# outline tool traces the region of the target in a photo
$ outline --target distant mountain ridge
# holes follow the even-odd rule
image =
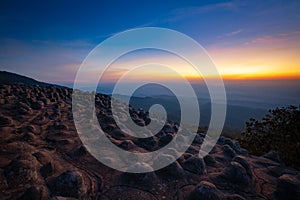
[[[163,105],[168,112],[169,118],[175,121],[179,120],[177,116],[180,116],[180,108],[177,100],[175,96],[161,95],[162,94],[156,95],[143,96],[136,94],[137,96],[130,97],[122,95],[116,95],[121,99],[126,99],[130,98],[130,103],[133,107],[140,108],[147,110],[153,105],[158,103]],[[239,133],[240,131],[244,129],[245,122],[250,118],[253,117],[257,119],[261,119],[267,111],[266,109],[248,107],[246,106],[241,106],[233,105],[229,103],[227,108],[228,110],[224,128],[226,132],[235,132]],[[64,86],[42,82],[36,80],[25,76],[9,72],[4,71],[0,71],[0,85],[22,84],[28,86],[40,85],[41,86],[54,86],[58,87],[65,88]],[[210,99],[199,99],[200,105],[201,120],[200,122],[201,126],[208,126],[210,121],[211,110]],[[186,97],[185,101],[190,101],[190,99]]]
[[[45,86],[49,86],[64,87],[62,86],[38,81],[32,78],[14,73],[5,71],[0,71],[0,84],[3,85],[20,84],[22,84],[30,86],[36,85]]]

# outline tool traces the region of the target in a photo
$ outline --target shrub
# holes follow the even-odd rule
[[[287,165],[291,166],[295,168],[300,169],[300,161],[299,157],[300,153],[300,112],[299,107],[293,106],[278,108],[273,110],[269,110],[269,114],[268,114],[260,121],[253,118],[246,122],[246,130],[242,133],[242,137],[240,140],[242,146],[247,149],[251,153],[259,156],[264,154],[272,150],[276,151]]]

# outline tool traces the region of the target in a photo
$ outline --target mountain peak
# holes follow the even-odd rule
[[[0,71],[0,84],[3,85],[21,84],[28,86],[38,85],[43,86],[53,86],[54,84],[47,83],[38,81],[32,78],[25,76],[10,72],[4,71]],[[60,87],[62,86],[55,85],[55,86]]]

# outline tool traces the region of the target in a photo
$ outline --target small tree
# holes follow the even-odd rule
[[[287,107],[277,108],[273,110],[269,110],[269,114],[267,114],[261,121],[251,118],[246,124],[246,130],[242,133],[242,137],[240,141],[243,147],[249,150],[249,152],[255,155],[262,155],[272,150],[278,152],[283,161],[287,164],[293,167],[300,169],[300,161],[299,157],[300,153],[300,111],[298,107],[294,106]]]

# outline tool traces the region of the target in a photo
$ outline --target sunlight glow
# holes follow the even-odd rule
[[[233,47],[223,48],[217,47],[208,49],[208,52],[216,66],[222,78],[229,80],[241,80],[245,79],[249,80],[264,79],[300,79],[300,71],[299,48],[294,44],[286,43],[262,45],[255,44],[239,47]],[[134,53],[124,58],[118,60],[110,65],[104,76],[104,81],[115,82],[122,74],[126,73],[131,66],[137,66],[149,63],[158,63],[162,65],[170,66],[186,79],[195,81],[203,79],[202,75],[197,71],[186,61],[175,55],[158,52],[147,51],[140,53]],[[158,80],[177,81],[176,77],[167,73],[168,72],[154,70],[150,68],[144,71],[137,76],[127,81],[149,80],[147,81]],[[212,79],[217,78],[218,75],[214,74],[206,74],[206,78]],[[188,52],[192,54],[195,52]]]

